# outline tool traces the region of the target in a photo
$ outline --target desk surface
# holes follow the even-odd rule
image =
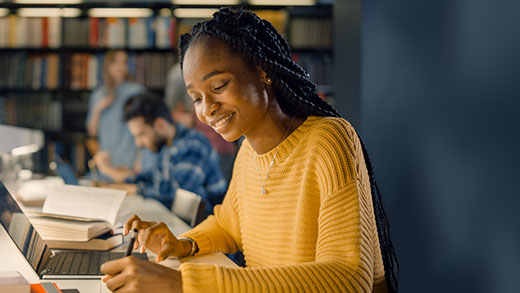
[[[153,221],[164,222],[176,236],[177,236],[187,231],[192,228],[167,209],[159,202],[153,199],[145,199],[139,196],[127,196],[124,200],[117,217],[117,223],[123,223],[135,213],[142,219],[148,221]],[[0,266],[0,271],[18,271],[31,283],[35,283],[40,281],[34,270],[32,270],[18,249],[11,240],[5,230],[0,226]],[[236,267],[236,265],[222,253],[214,253],[198,257],[193,257],[181,259],[167,259],[160,264],[173,268],[178,268],[182,262],[215,263],[223,266]],[[101,280],[44,280],[54,282],[62,289],[75,288],[83,293],[98,292],[105,292]],[[154,254],[150,252],[149,257],[154,259]],[[125,249],[124,245],[117,249]]]

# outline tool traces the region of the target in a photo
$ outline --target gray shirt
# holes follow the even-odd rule
[[[175,63],[169,71],[167,76],[167,80],[165,90],[165,102],[171,110],[176,108],[178,102],[184,103],[185,109],[189,112],[193,112],[193,105],[191,97],[188,94],[186,90],[180,66],[180,63]]]
[[[127,100],[133,96],[144,91],[144,87],[138,84],[130,82],[124,82],[115,90],[115,100],[111,105],[104,109],[100,116],[100,120],[98,126],[98,141],[100,150],[108,152],[111,158],[112,166],[117,167],[122,166],[132,168],[136,154],[136,147],[132,136],[123,117],[123,108]],[[93,91],[90,97],[86,123],[88,124],[90,118],[94,107],[98,103],[105,97],[106,93],[105,87],[101,87]]]

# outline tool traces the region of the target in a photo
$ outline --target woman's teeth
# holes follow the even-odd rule
[[[231,118],[233,114],[230,114],[230,115],[220,120],[216,123],[215,123],[214,127],[218,127],[217,128],[224,124],[227,121]]]

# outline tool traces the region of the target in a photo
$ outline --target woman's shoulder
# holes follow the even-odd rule
[[[357,135],[355,130],[349,122],[342,118],[336,117],[324,117],[310,116],[304,124],[308,124],[308,132],[306,136],[310,139],[320,139],[325,138],[333,141],[338,139],[342,141],[347,140],[353,140],[357,139]]]
[[[361,154],[361,147],[359,139],[354,129],[349,122],[342,118],[330,117],[310,117],[313,124],[307,136],[308,140],[304,149],[307,156],[312,157],[311,161],[315,162],[320,170],[328,170],[320,173],[319,177],[326,178],[324,182],[329,182],[329,178],[336,178],[334,182],[338,184],[336,189],[349,184],[355,177],[357,173],[357,168]]]
[[[103,95],[105,91],[105,87],[104,86],[100,86],[96,88],[91,91],[91,97],[98,96],[99,96]]]
[[[126,91],[131,92],[144,91],[145,89],[146,88],[142,85],[138,83],[130,81],[125,81],[121,84],[121,88],[123,88],[125,92]]]

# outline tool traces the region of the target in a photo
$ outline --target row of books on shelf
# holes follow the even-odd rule
[[[177,31],[177,22],[174,17],[166,16],[158,16],[146,18],[74,18],[44,17],[20,17],[16,15],[11,15],[4,17],[0,17],[0,48],[49,48],[72,47],[113,48],[130,48],[134,49],[157,48],[171,48],[176,47],[178,38]]]
[[[0,54],[0,88],[9,89],[57,89],[62,88],[76,90],[94,89],[102,84],[102,76],[104,53],[93,54],[87,53],[74,53],[62,55],[55,53],[42,54],[36,53],[17,52],[9,54]],[[176,61],[176,57],[173,53],[163,52],[145,52],[129,54],[129,70],[135,81],[147,87],[157,89],[164,88],[168,71]]]
[[[73,18],[47,17],[22,17],[15,15],[0,17],[0,48],[55,48],[66,47],[75,48],[79,47],[102,48],[121,48],[140,49],[155,48],[164,49],[176,47],[179,35],[189,31],[191,23],[177,21],[176,17],[160,15],[146,18]],[[330,48],[332,43],[332,19],[325,17],[293,17],[290,22],[289,29],[289,42],[292,48]],[[259,15],[270,20],[280,32],[284,33],[287,20],[287,12],[283,11],[261,11]]]
[[[292,48],[307,49],[326,49],[332,47],[333,33],[333,24],[331,18],[319,17],[295,17],[291,19],[289,30],[289,43]]]
[[[59,86],[59,77],[60,73],[59,66],[59,54],[49,54],[45,55],[37,54],[15,53],[13,54],[0,54],[0,87],[5,88],[29,88],[38,89],[42,88],[55,89]]]
[[[328,54],[301,53],[292,53],[293,60],[305,69],[309,74],[312,80],[316,83],[320,85],[329,85],[333,84],[333,62],[332,57]]]
[[[0,124],[4,124],[9,125],[40,129],[54,131],[58,131],[62,129],[62,103],[53,99],[49,93],[29,93],[27,94],[20,94],[16,96],[10,95],[0,95]]]

